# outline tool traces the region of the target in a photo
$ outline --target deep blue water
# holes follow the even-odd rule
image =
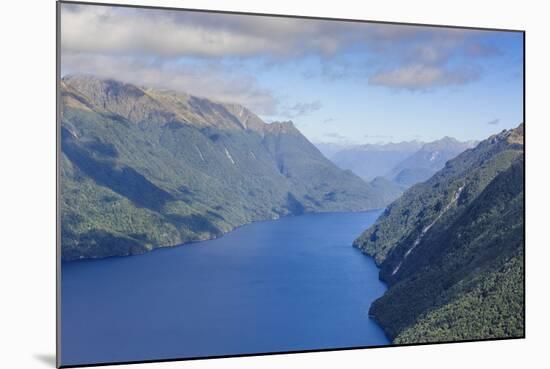
[[[71,262],[62,264],[62,350],[61,357],[63,365],[107,362],[178,358],[382,345],[389,343],[380,327],[367,316],[370,304],[386,290],[384,284],[378,280],[378,270],[372,259],[351,246],[352,241],[377,218],[380,211],[360,213],[311,214],[246,225],[218,239],[171,248],[160,249],[144,255]]]

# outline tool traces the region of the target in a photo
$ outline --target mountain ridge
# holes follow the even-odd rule
[[[469,141],[461,142],[449,136],[423,144],[420,149],[393,167],[386,176],[390,179],[403,186],[408,187],[428,179],[440,169],[444,167],[445,163],[465,150],[472,148],[477,143],[474,141]]]
[[[374,257],[380,268],[380,278],[390,286],[386,293],[372,304],[369,312],[382,326],[395,343],[413,343],[513,337],[520,337],[524,335],[523,302],[524,152],[523,143],[524,127],[521,123],[517,128],[503,131],[482,141],[474,148],[465,151],[446,163],[445,167],[425,182],[414,185],[388,207],[375,223],[354,241],[354,246]]]
[[[402,190],[427,179],[437,171],[442,168],[447,160],[451,159],[463,151],[474,146],[477,142],[472,140],[462,142],[446,135],[440,139],[429,142],[424,142],[416,140],[394,143],[353,145],[315,144],[326,157],[343,169],[349,169],[365,180],[370,181],[377,177],[384,177],[400,186]]]
[[[142,88],[122,82],[91,77],[70,76],[63,78],[61,86],[62,104],[61,126],[62,254],[64,261],[84,258],[139,254],[160,246],[170,246],[217,237],[245,223],[311,212],[336,211],[363,211],[382,207],[396,196],[380,186],[368,184],[350,172],[339,169],[327,159],[299,131],[292,122],[279,122],[268,124],[240,105],[219,103],[190,95]]]

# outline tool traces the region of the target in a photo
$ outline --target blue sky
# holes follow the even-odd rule
[[[379,24],[170,11],[62,4],[61,28],[62,74],[87,73],[120,79],[137,84],[178,90],[218,100],[243,104],[267,121],[290,120],[313,142],[366,143],[418,140],[427,141],[449,136],[462,140],[481,139],[507,128],[515,127],[522,121],[523,79],[522,33]]]

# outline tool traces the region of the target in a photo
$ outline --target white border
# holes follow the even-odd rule
[[[465,0],[448,2],[427,0],[370,2],[343,0],[333,2],[282,0],[263,2],[247,0],[219,1],[214,0],[164,1],[111,1],[134,4],[328,17],[520,29],[527,30],[527,279],[527,338],[522,340],[333,352],[134,365],[119,368],[284,368],[288,367],[345,368],[385,367],[396,368],[469,368],[488,367],[517,368],[545,361],[544,350],[547,346],[549,304],[547,262],[550,252],[550,246],[546,239],[548,199],[549,117],[548,69],[550,65],[548,42],[548,14],[541,3]],[[2,76],[0,87],[3,99],[0,127],[1,192],[1,217],[2,231],[0,277],[2,302],[0,308],[1,368],[31,368],[52,367],[55,347],[55,3],[50,0],[14,1],[3,3],[1,27],[2,47]]]

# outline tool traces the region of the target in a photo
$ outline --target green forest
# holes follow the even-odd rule
[[[373,257],[380,267],[380,278],[389,284],[387,292],[372,304],[369,312],[381,325],[394,343],[410,343],[517,337],[524,336],[524,172],[523,123],[518,128],[502,132],[491,137],[446,163],[445,167],[424,183],[415,185],[389,206],[379,219],[355,241],[354,245]]]
[[[65,76],[62,81],[61,158],[61,179],[62,255],[64,260],[140,254],[155,248],[214,238],[246,223],[311,212],[342,211],[361,211],[383,207],[401,194],[401,189],[382,179],[367,183],[351,172],[342,170],[327,159],[289,122],[266,123],[241,105],[219,103],[185,94],[142,88],[130,84],[88,76]]]

